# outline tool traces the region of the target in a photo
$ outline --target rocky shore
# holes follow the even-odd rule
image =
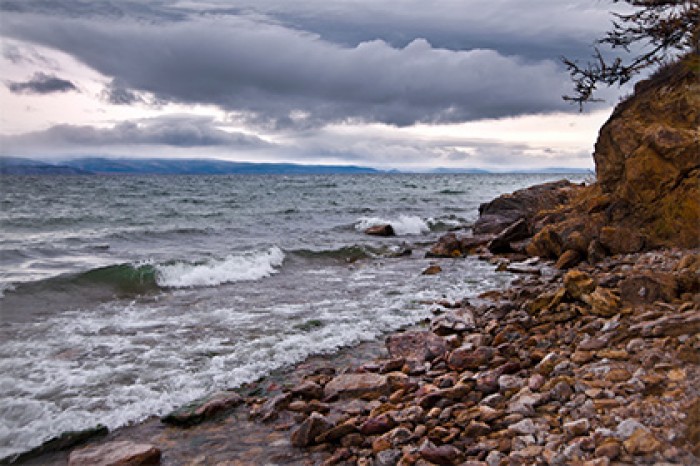
[[[164,417],[110,433],[103,439],[75,448],[69,439],[58,440],[60,452],[36,452],[21,459],[28,464],[204,464],[485,465],[553,465],[700,464],[700,143],[697,137],[700,91],[697,63],[686,60],[670,66],[636,88],[635,96],[620,105],[601,131],[595,154],[597,181],[583,187],[563,181],[522,190],[482,205],[472,232],[448,233],[427,253],[437,261],[427,274],[440,273],[439,263],[475,253],[497,267],[520,275],[507,289],[494,290],[469,301],[433,303],[434,317],[420,326],[388,336],[385,341],[360,346],[330,358],[313,358],[291,371],[234,392],[220,393]]]

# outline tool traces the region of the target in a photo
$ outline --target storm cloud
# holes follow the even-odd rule
[[[250,121],[273,126],[320,124],[344,121],[374,121],[397,125],[408,125],[418,122],[443,123],[567,109],[561,98],[569,89],[568,77],[555,60],[528,60],[487,49],[455,50],[437,48],[425,39],[416,38],[400,49],[383,40],[364,41],[354,46],[343,46],[323,39],[317,35],[248,17],[233,16],[197,17],[188,20],[160,22],[146,26],[130,20],[114,21],[48,17],[8,14],[5,32],[20,39],[36,42],[68,52],[104,75],[116,78],[128,89],[149,92],[161,99],[178,102],[215,104],[227,110],[248,115]]]
[[[32,78],[24,82],[11,82],[6,85],[12,92],[26,94],[46,94],[58,92],[78,91],[77,87],[69,80],[62,79],[55,76],[39,72],[33,75]]]

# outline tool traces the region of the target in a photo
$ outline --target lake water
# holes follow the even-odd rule
[[[449,229],[469,227],[476,218],[478,205],[502,193],[563,177],[552,175],[389,175],[287,176],[1,177],[0,187],[0,458],[27,450],[64,431],[88,428],[100,423],[113,428],[158,415],[218,389],[233,388],[300,361],[312,354],[332,353],[343,347],[376,338],[429,316],[429,299],[459,299],[507,285],[511,277],[476,259],[441,260],[442,274],[424,277],[420,272],[432,262],[423,257],[428,244]],[[367,226],[391,222],[398,236],[390,238],[369,237],[362,232]],[[409,248],[413,254],[394,257]]]

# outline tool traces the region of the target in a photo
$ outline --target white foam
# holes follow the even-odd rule
[[[182,262],[169,265],[156,265],[158,286],[173,288],[184,288],[214,286],[227,283],[258,280],[269,276],[277,272],[276,268],[281,266],[285,257],[283,251],[277,247],[272,247],[268,251],[228,256],[224,259],[208,261],[202,264],[194,264]]]
[[[397,235],[419,235],[430,231],[430,227],[422,218],[415,216],[400,215],[397,219],[386,219],[378,217],[361,217],[354,227],[361,232],[373,226],[388,224],[392,226]]]

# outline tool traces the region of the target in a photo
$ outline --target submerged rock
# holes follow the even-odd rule
[[[136,443],[128,441],[115,441],[100,445],[92,446],[73,451],[70,455],[68,465],[71,466],[130,466],[151,465],[160,464],[161,451],[153,445]]]
[[[197,400],[174,411],[162,417],[161,420],[163,423],[180,426],[192,426],[230,410],[243,403],[243,398],[237,392],[221,392],[202,400]]]
[[[385,224],[381,225],[377,225],[367,228],[364,232],[369,235],[387,237],[392,236],[396,236],[395,231],[391,224]]]

